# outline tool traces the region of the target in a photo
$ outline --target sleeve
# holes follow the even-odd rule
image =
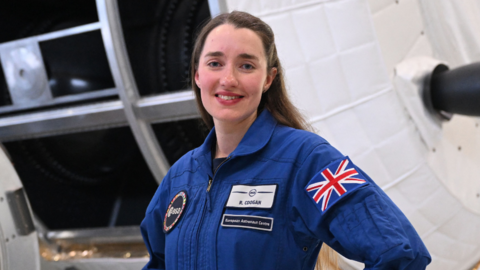
[[[150,255],[150,260],[143,268],[143,270],[159,270],[166,269],[165,262],[165,234],[163,231],[163,213],[165,213],[167,206],[165,202],[160,198],[168,198],[168,192],[167,181],[169,174],[168,172],[157,190],[148,207],[146,213],[146,215],[140,226],[142,236],[145,244]]]
[[[155,217],[151,213],[147,213],[145,218],[141,224],[141,231],[145,244],[150,255],[150,259],[148,263],[144,266],[143,270],[158,270],[165,269],[165,256],[164,252],[165,244],[165,236],[162,230],[163,226],[161,219],[155,221]],[[159,221],[161,222],[159,225]]]
[[[292,213],[293,227],[299,233],[306,234],[327,244],[345,257],[364,263],[367,270],[392,269],[417,270],[426,268],[431,260],[429,253],[414,228],[402,212],[391,200],[366,174],[353,164],[349,158],[344,156],[327,143],[316,147],[303,163],[296,176],[294,183],[292,205]]]

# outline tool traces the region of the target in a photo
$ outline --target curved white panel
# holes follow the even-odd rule
[[[457,170],[463,170],[462,179],[477,179],[473,163],[480,165],[479,151],[475,148],[480,142],[478,120],[466,119],[464,125],[455,125],[456,115],[450,122],[437,127],[438,137],[445,138],[444,143],[469,145],[459,163],[458,152],[454,153],[445,146],[438,146],[434,154],[424,141],[417,125],[397,93],[389,77],[398,63],[410,57],[423,55],[432,57],[434,53],[429,34],[425,33],[423,12],[419,0],[382,1],[378,0],[308,1],[264,1],[228,0],[228,10],[244,10],[260,17],[271,25],[276,35],[278,50],[284,66],[291,96],[319,133],[344,153],[348,155],[376,181],[405,213],[423,239],[434,259],[428,269],[466,269],[473,266],[480,258],[480,218],[470,207],[478,207],[472,203],[471,193],[467,202],[450,187],[438,174],[453,177]],[[468,189],[467,180],[457,181],[456,186],[463,185],[464,190]],[[361,270],[361,264],[351,264]],[[443,172],[436,171],[439,166],[443,168]],[[464,133],[470,134],[466,139]],[[431,141],[437,143],[443,140]]]
[[[422,8],[426,28],[426,32],[431,42],[436,54],[435,56],[445,61],[449,62],[452,67],[455,67],[476,61],[480,61],[480,35],[478,34],[480,30],[480,2],[476,0],[466,0],[458,1],[440,0],[434,1],[422,0],[418,0]]]
[[[10,161],[4,152],[0,143],[0,269],[5,270],[27,269],[40,270],[39,249],[36,231],[32,231],[25,235],[15,226],[20,224],[15,224],[14,219],[14,213],[12,213],[12,203],[8,194],[23,188],[19,178]],[[32,215],[27,202],[28,211],[27,215]]]

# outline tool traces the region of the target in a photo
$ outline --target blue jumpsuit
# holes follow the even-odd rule
[[[313,269],[322,243],[327,244],[345,257],[365,263],[365,269],[424,269],[431,260],[429,253],[413,227],[401,211],[373,181],[347,158],[316,134],[283,126],[277,123],[268,111],[264,110],[256,119],[238,146],[219,167],[214,175],[212,169],[211,146],[215,139],[214,128],[210,133],[202,146],[189,152],[174,164],[162,182],[146,211],[146,216],[141,225],[142,234],[150,255],[150,260],[143,269],[236,269],[240,270],[293,269]],[[165,231],[164,222],[172,214],[169,204],[179,194],[186,194],[184,209],[172,227]]]

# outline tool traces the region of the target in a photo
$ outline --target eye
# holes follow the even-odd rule
[[[243,64],[241,67],[244,69],[249,70],[254,69],[254,66],[250,64]]]
[[[211,67],[215,67],[213,68],[217,67],[220,67],[221,66],[219,62],[215,61],[212,61],[207,64],[207,65]]]

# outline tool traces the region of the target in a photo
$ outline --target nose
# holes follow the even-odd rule
[[[235,71],[234,67],[230,66],[225,66],[224,73],[223,71],[222,77],[220,82],[223,87],[227,88],[234,87],[238,86],[238,81],[236,75],[237,75]]]

